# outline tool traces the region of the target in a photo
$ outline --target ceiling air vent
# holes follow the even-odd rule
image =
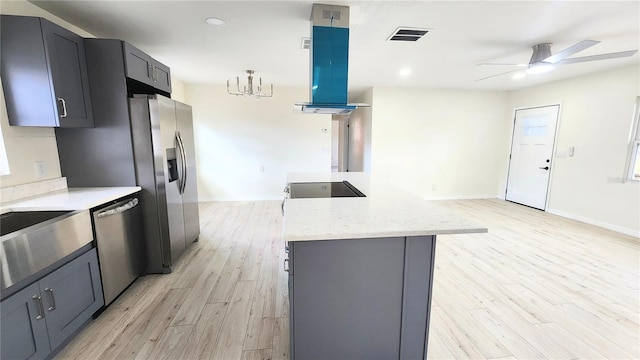
[[[421,38],[431,30],[429,29],[414,28],[404,27],[399,27],[389,36],[388,41],[396,41],[415,42]]]

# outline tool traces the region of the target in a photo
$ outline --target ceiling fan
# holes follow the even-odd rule
[[[557,65],[563,65],[584,62],[619,58],[632,56],[639,50],[633,50],[595,55],[575,58],[568,58],[572,55],[600,43],[600,41],[588,40],[583,40],[553,55],[551,53],[551,43],[545,43],[537,44],[532,47],[533,53],[528,64],[487,63],[477,64],[480,65],[493,65],[512,66],[527,67],[527,73],[532,74],[539,74],[547,72],[551,70]],[[522,70],[518,69],[485,77],[475,80],[479,81]]]

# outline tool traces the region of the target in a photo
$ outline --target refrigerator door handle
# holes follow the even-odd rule
[[[186,157],[184,144],[181,136],[179,131],[176,132],[176,137],[178,141],[178,143],[180,147],[180,151],[182,163],[182,177],[180,187],[180,194],[184,194],[186,188],[187,174],[187,159]]]
[[[179,194],[183,195],[182,194],[182,191],[184,179],[184,158],[182,145],[179,131],[175,131],[175,142],[177,143],[177,147],[180,154],[180,171],[178,177],[178,188]]]

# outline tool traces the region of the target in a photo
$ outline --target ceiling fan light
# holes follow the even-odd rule
[[[539,63],[535,64],[531,64],[527,70],[527,74],[541,74],[546,73],[551,71],[555,68],[552,64],[544,63]]]
[[[514,80],[515,79],[520,79],[525,77],[526,75],[526,73],[524,72],[518,72],[513,75]]]

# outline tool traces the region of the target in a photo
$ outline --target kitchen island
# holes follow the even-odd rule
[[[289,174],[287,183],[333,182],[346,180],[367,197],[286,199],[284,206],[283,240],[288,243],[289,255],[288,263],[290,311],[291,359],[424,359],[427,353],[429,321],[436,235],[487,232],[486,228],[439,209],[427,201],[391,185],[373,180],[365,173],[328,173],[324,174]]]

